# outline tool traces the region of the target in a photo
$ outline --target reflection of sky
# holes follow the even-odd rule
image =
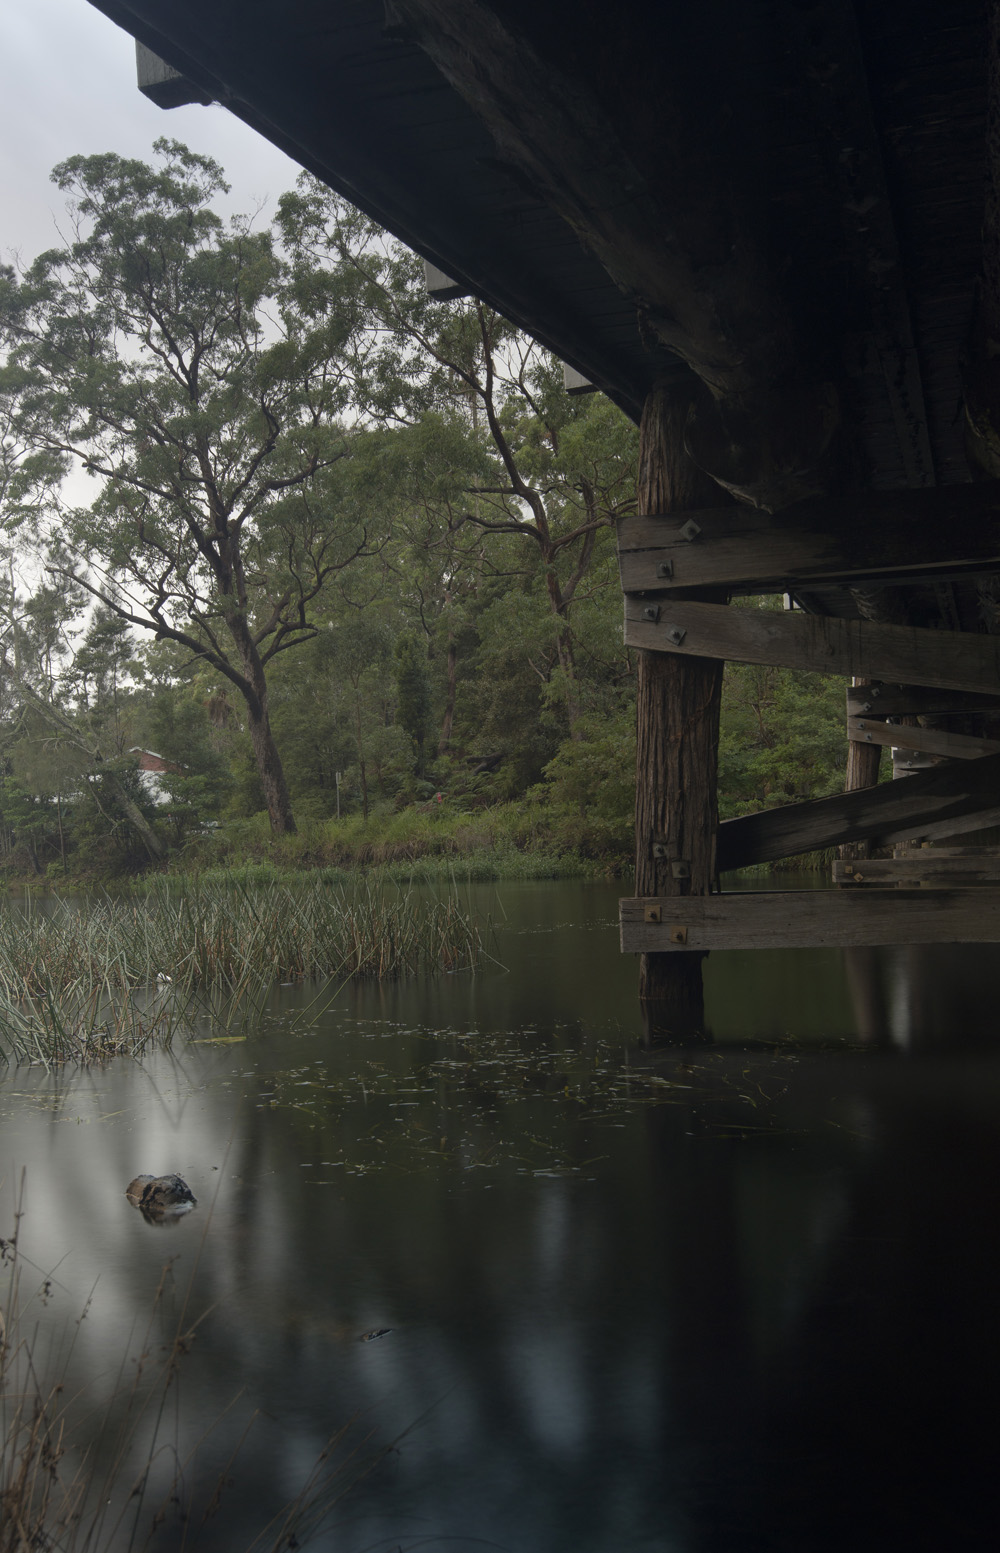
[[[354,1434],[385,1443],[408,1430],[397,1450],[337,1513],[337,1553],[406,1547],[408,1539],[483,1538],[521,1553],[614,1553],[627,1548],[685,1553],[828,1553],[896,1545],[891,1507],[897,1497],[947,1546],[942,1506],[961,1497],[967,1526],[986,1522],[976,1466],[995,1442],[995,1423],[979,1398],[995,1355],[986,1227],[995,1223],[1000,1066],[992,1053],[845,1049],[742,1050],[738,1043],[654,1059],[661,1088],[635,1087],[631,1101],[584,1078],[625,1060],[642,1072],[630,1031],[615,1035],[606,987],[618,974],[613,942],[603,963],[593,929],[576,939],[575,996],[567,988],[574,938],[567,932],[548,993],[537,940],[525,931],[526,964],[507,946],[502,987],[521,979],[521,991],[491,998],[488,978],[348,997],[320,1029],[279,1030],[239,1045],[193,1047],[79,1076],[20,1070],[0,1082],[3,1148],[0,1234],[8,1233],[13,1182],[28,1167],[23,1250],[57,1282],[40,1330],[74,1335],[73,1380],[109,1391],[130,1332],[139,1343],[164,1262],[174,1257],[155,1341],[207,1310],[177,1391],[181,1438],[193,1437],[245,1387],[218,1451],[260,1407],[214,1548],[238,1549],[300,1480],[332,1432],[357,1414]],[[133,1174],[177,1169],[194,1188],[199,1207],[171,1231],[149,1227],[123,1197]],[[916,1463],[945,1418],[955,1435],[929,1474]],[[517,997],[531,1002],[531,1035],[501,1025]],[[73,1321],[96,1280],[94,1304],[78,1330]],[[392,1332],[369,1344],[356,1338],[381,1326]],[[742,984],[743,1019],[757,982]]]

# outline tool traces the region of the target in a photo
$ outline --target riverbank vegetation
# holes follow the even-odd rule
[[[44,911],[11,907],[0,909],[0,1061],[89,1062],[120,1054],[138,1055],[151,1043],[168,1044],[177,1036],[210,1035],[244,1028],[257,1014],[276,984],[310,981],[324,1000],[352,978],[387,980],[401,976],[474,969],[482,957],[489,928],[466,911],[453,890],[419,893],[361,882],[342,889],[317,880],[290,888],[278,883],[235,886],[228,880],[173,892],[165,881],[140,897],[100,897],[76,904],[48,903]]]
[[[150,165],[109,156],[70,158],[53,175],[71,204],[70,240],[23,269],[0,271],[0,517],[7,555],[0,595],[0,865],[9,880],[62,883],[217,869],[463,871],[476,878],[628,870],[632,845],[635,662],[622,644],[614,522],[634,508],[636,428],[602,395],[567,396],[559,364],[477,300],[433,301],[424,290],[421,263],[336,196],[305,177],[267,218],[221,218],[222,169],[173,142],[161,141]],[[720,799],[724,816],[837,789],[844,759],[842,684],[816,676],[733,666],[726,676]]]

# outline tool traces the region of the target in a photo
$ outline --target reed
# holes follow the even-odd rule
[[[214,884],[194,887],[180,896],[163,884],[139,899],[104,897],[83,903],[48,901],[44,910],[4,905],[0,911],[0,1054],[8,1060],[82,1061],[123,1052],[140,1053],[149,1042],[168,1043],[185,1025],[200,1018],[227,1025],[259,1007],[274,983],[311,980],[385,979],[474,968],[483,954],[483,932],[453,893],[432,897],[392,886],[336,888],[320,883],[299,886]]]

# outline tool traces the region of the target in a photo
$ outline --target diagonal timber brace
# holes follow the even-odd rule
[[[1000,803],[1000,754],[941,766],[890,783],[774,809],[723,822],[718,830],[717,859],[719,873],[808,851],[877,838],[883,842],[917,839],[948,833],[940,827],[968,816],[983,815],[985,825]]]

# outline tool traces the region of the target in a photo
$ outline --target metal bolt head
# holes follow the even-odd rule
[[[657,563],[656,574],[657,578],[664,580],[672,579],[674,574],[674,564],[672,560],[668,559]]]
[[[692,519],[688,519],[681,527],[679,531],[680,537],[688,542],[692,542],[702,531],[701,526]]]
[[[685,638],[687,634],[685,629],[674,626],[670,627],[666,630],[666,638],[673,646],[680,646]]]
[[[643,619],[652,623],[656,623],[660,615],[660,607],[657,605],[650,605],[643,608]]]

